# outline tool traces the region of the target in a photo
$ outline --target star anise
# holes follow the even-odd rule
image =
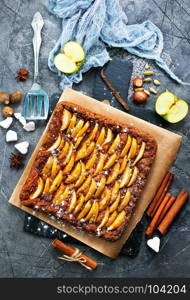
[[[10,161],[10,168],[14,168],[18,169],[23,167],[24,165],[22,161],[23,160],[23,156],[20,154],[11,153],[11,155],[9,159]]]
[[[29,71],[25,69],[21,69],[17,71],[17,76],[16,76],[20,81],[24,81],[28,79]]]

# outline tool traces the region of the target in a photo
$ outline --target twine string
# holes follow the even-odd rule
[[[90,270],[91,270],[93,269],[85,264],[86,263],[86,259],[82,257],[81,258],[82,252],[77,248],[76,248],[73,254],[70,256],[64,254],[63,256],[59,257],[58,258],[63,260],[73,262],[77,262],[79,263],[87,269]]]

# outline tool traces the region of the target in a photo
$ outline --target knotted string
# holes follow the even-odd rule
[[[91,270],[93,269],[85,264],[86,263],[86,259],[82,257],[81,258],[82,253],[77,247],[74,252],[71,256],[65,255],[64,255],[60,257],[57,258],[67,261],[74,262],[78,262],[87,269],[90,270]]]

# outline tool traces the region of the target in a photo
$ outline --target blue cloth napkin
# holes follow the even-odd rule
[[[162,33],[158,27],[148,20],[140,24],[128,25],[128,19],[121,7],[119,0],[50,0],[49,9],[53,14],[62,19],[62,33],[55,46],[50,53],[48,63],[50,69],[54,72],[58,73],[61,79],[60,84],[60,88],[71,87],[73,83],[79,83],[82,79],[82,74],[86,72],[92,67],[97,67],[102,66],[111,59],[105,46],[120,47],[137,56],[155,60],[158,66],[166,71],[170,77],[179,83],[188,84],[181,81],[168,67],[161,57],[161,55],[163,48],[163,37]],[[54,65],[54,58],[56,54],[60,52],[66,42],[71,40],[74,40],[83,45],[86,53],[86,57],[85,62],[78,72],[70,75],[66,75],[58,71]]]

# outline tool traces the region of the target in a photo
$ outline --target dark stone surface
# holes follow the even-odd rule
[[[77,264],[59,261],[56,252],[51,246],[51,240],[33,235],[23,231],[23,225],[25,213],[8,204],[8,200],[23,171],[9,170],[9,155],[14,149],[13,145],[5,142],[5,130],[0,129],[1,146],[0,151],[0,277],[110,277],[190,277],[190,262],[189,249],[190,245],[189,224],[189,217],[190,207],[188,203],[176,219],[168,234],[161,239],[161,248],[159,254],[153,253],[146,245],[146,239],[143,235],[140,251],[137,257],[133,259],[128,258],[124,255],[120,255],[117,260],[112,260],[84,245],[80,248],[100,263],[99,267],[91,273]],[[50,72],[47,66],[48,54],[59,36],[61,29],[61,22],[47,12],[48,0],[33,1],[9,0],[1,0],[0,5],[0,59],[1,63],[0,76],[0,90],[8,91],[19,90],[25,93],[31,87],[33,70],[32,29],[30,25],[33,15],[38,9],[42,14],[45,21],[45,26],[43,30],[43,41],[40,58],[40,71],[42,85],[49,95],[52,109],[61,92],[58,87],[58,80],[57,75]],[[124,9],[128,16],[130,24],[142,22],[147,19],[151,20],[164,32],[164,52],[167,58],[170,56],[175,67],[175,73],[184,80],[190,82],[190,70],[188,66],[190,57],[189,48],[190,41],[189,26],[190,5],[188,0],[129,0],[121,0]],[[142,106],[134,105],[130,98],[131,113],[183,136],[182,146],[172,169],[176,176],[171,190],[174,195],[182,188],[189,189],[189,164],[190,154],[189,139],[190,133],[189,116],[179,124],[173,125],[167,123],[154,114],[154,105],[155,97],[151,96],[147,104]],[[179,85],[174,82],[151,62],[153,68],[157,73],[157,77],[162,83],[159,92],[163,91],[167,88],[175,93],[181,98],[189,101],[190,87]],[[13,127],[18,133],[19,141],[29,140],[30,144],[30,150],[24,162],[27,162],[45,126],[45,122],[38,122],[36,131],[32,133],[24,132],[19,124],[14,122]],[[95,70],[91,70],[85,75],[82,83],[74,88],[91,96],[94,85],[94,74]],[[123,50],[115,49],[110,49],[111,56],[125,59],[132,58],[135,67],[145,63],[142,59],[136,59]],[[23,67],[30,70],[30,79],[24,83],[18,82],[15,78],[16,70]],[[22,104],[16,110],[22,111]],[[149,221],[145,218],[145,224]],[[113,101],[113,106],[117,104]]]

